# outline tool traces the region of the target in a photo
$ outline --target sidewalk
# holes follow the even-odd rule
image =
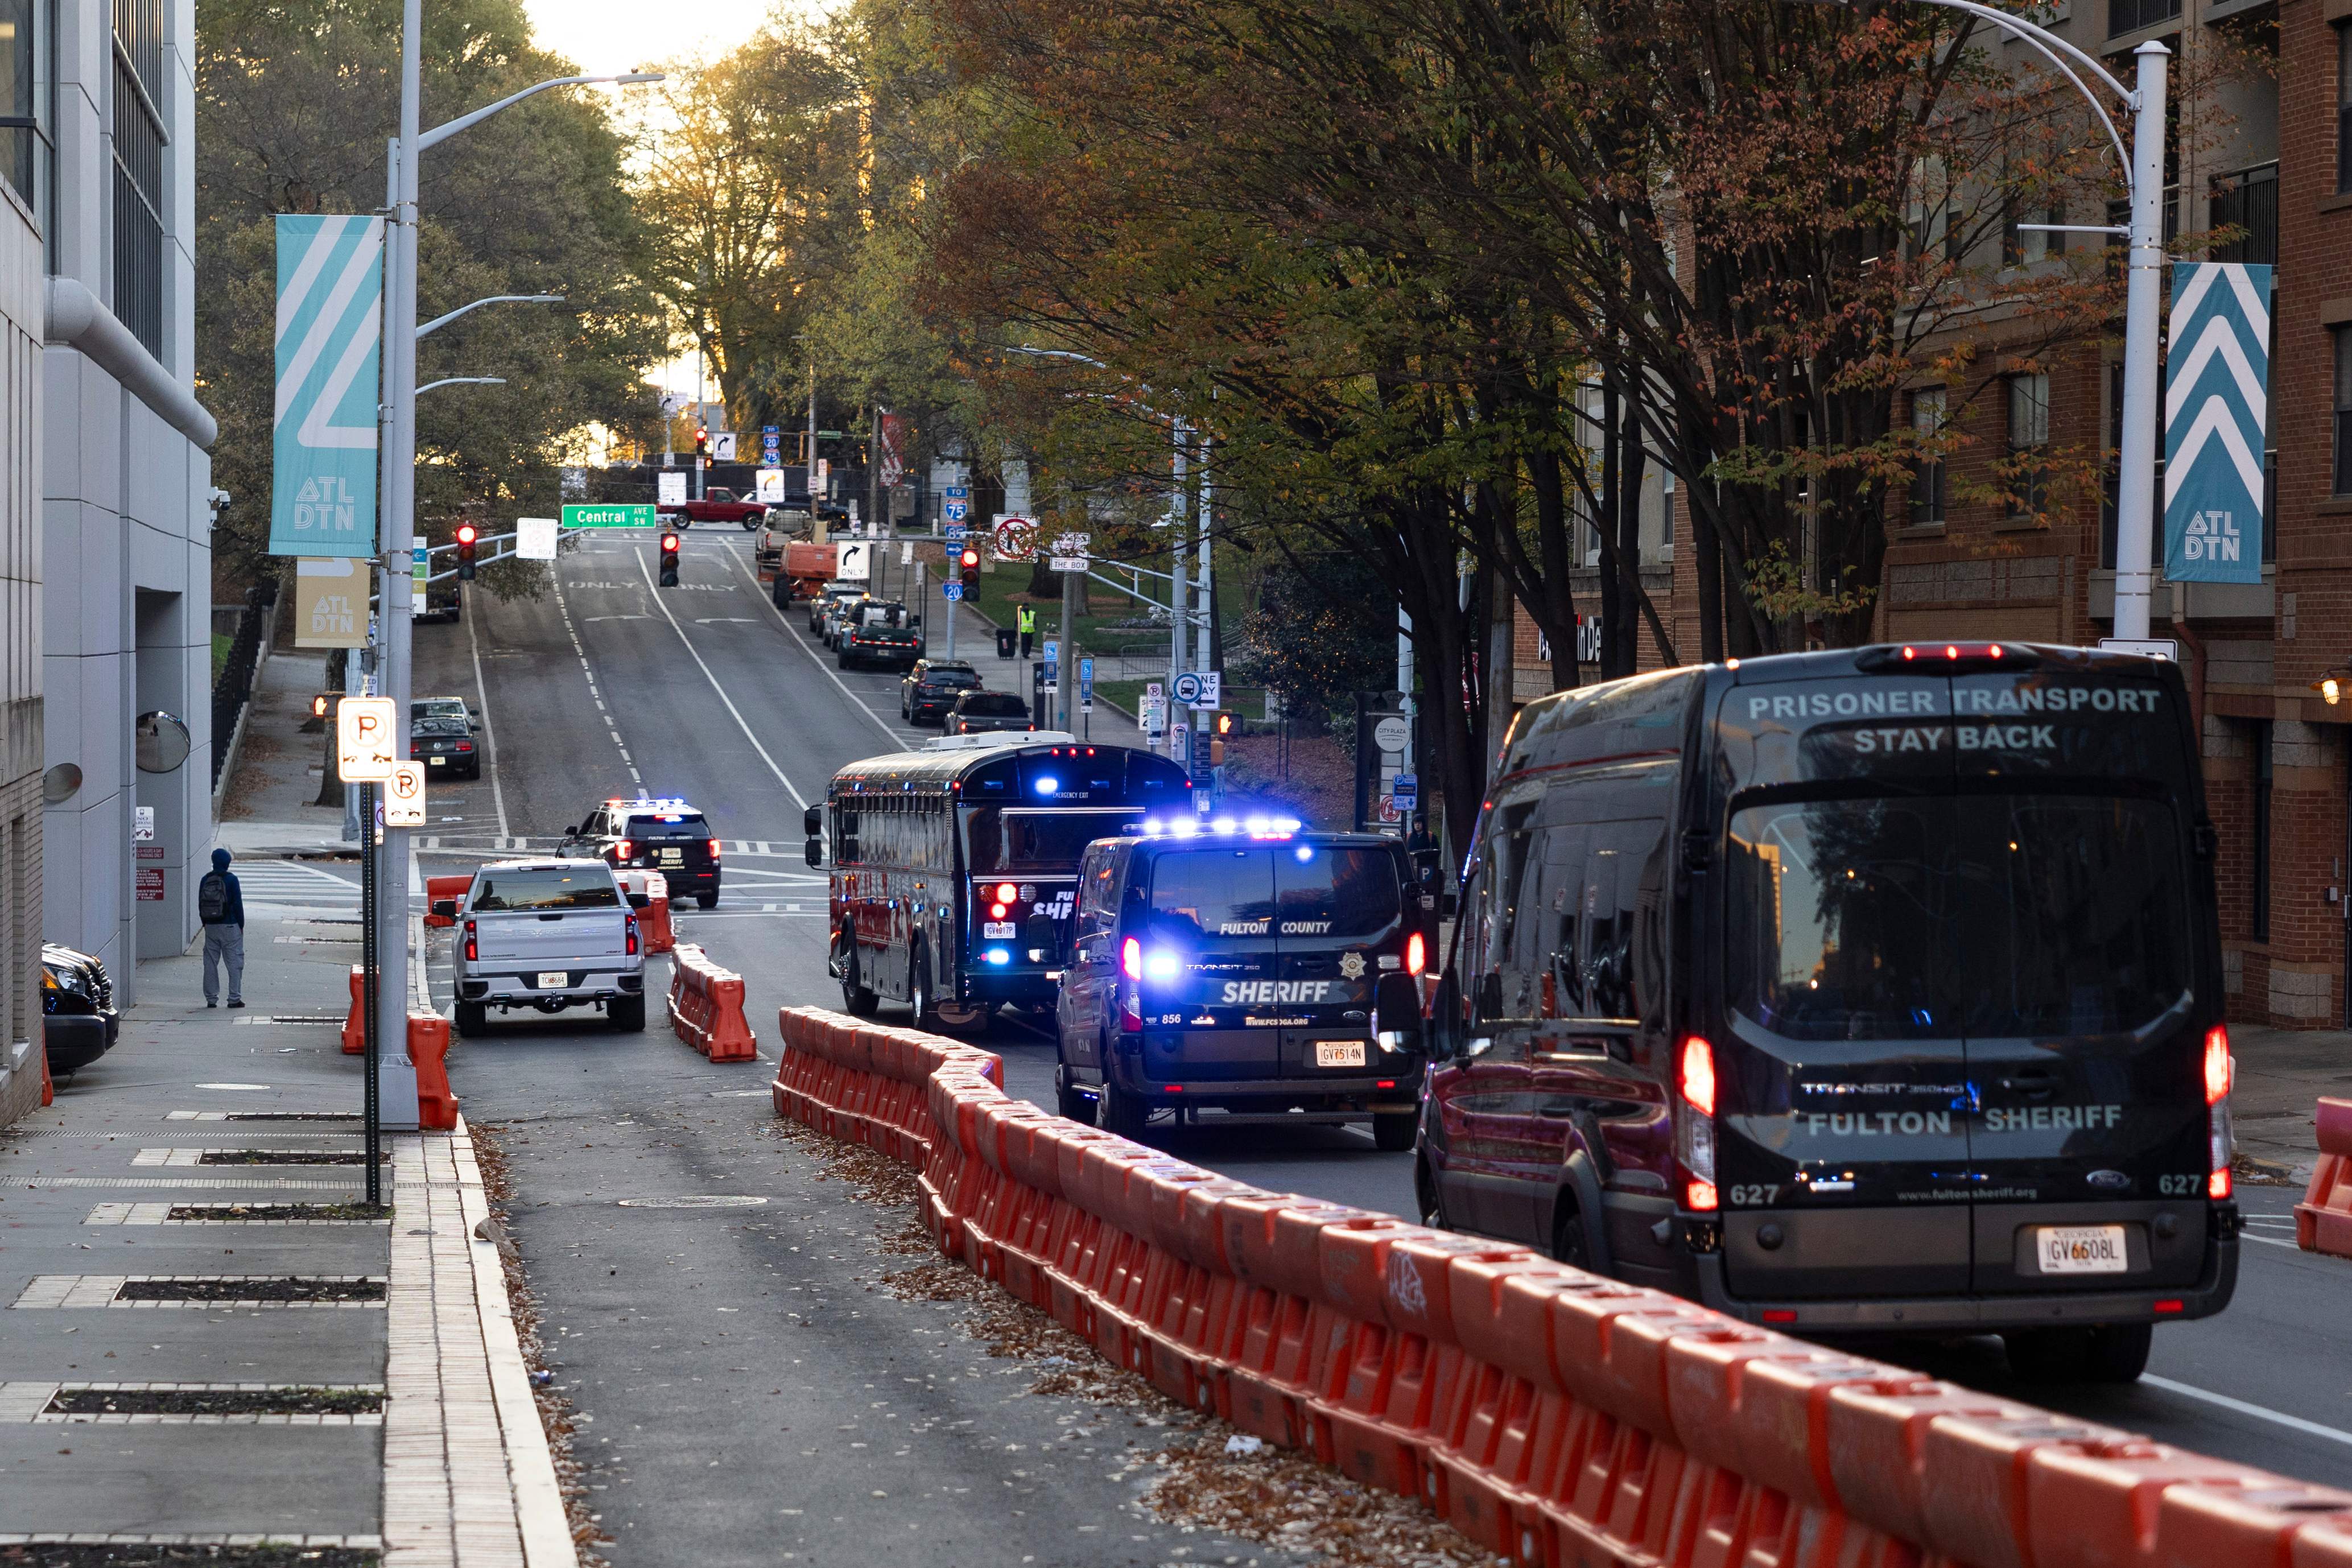
[[[196,956],[142,964],[142,1003],[125,1016],[121,1042],[0,1142],[0,1187],[9,1238],[0,1266],[0,1460],[11,1483],[0,1501],[0,1546],[36,1540],[224,1546],[205,1563],[277,1564],[292,1560],[268,1542],[302,1543],[304,1562],[339,1568],[380,1562],[429,1568],[572,1568],[573,1544],[510,1316],[498,1247],[474,1233],[489,1210],[467,1135],[386,1134],[388,1217],[365,1213],[359,1059],[341,1054],[339,1034],[356,929],[335,917],[257,917],[247,930],[246,1010],[205,1010]]]
[[[2241,1153],[2284,1169],[2297,1186],[2306,1183],[2316,1157],[2315,1108],[2317,1098],[2352,1096],[2352,1030],[2285,1030],[2256,1026],[2232,1026],[2231,1045],[2236,1062],[2236,1079],[2231,1100],[2233,1127]]]

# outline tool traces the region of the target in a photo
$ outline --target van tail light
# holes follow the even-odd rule
[[[463,938],[465,959],[468,962],[478,962],[478,951],[477,923],[469,918],[465,924]]]
[[[632,914],[626,918],[626,954],[632,956],[639,955],[640,947],[639,923],[635,916]]]
[[[708,851],[709,857],[714,863],[719,859],[721,851],[721,841],[714,837],[708,840]]]
[[[623,838],[616,842],[615,852],[618,861],[625,863],[632,859],[635,853],[635,847],[633,840]]]
[[[1129,980],[1140,982],[1143,974],[1142,956],[1139,938],[1130,936],[1125,939],[1121,950],[1121,972]]]
[[[2233,1085],[2234,1066],[2225,1026],[2217,1024],[2205,1036],[2203,1056],[2203,1079],[2206,1102],[2210,1106],[2219,1105],[2230,1093]]]
[[[1409,975],[1418,978],[1424,972],[1426,960],[1425,938],[1421,931],[1413,931],[1408,937],[1404,958],[1405,970]]]
[[[1143,1020],[1139,1011],[1139,998],[1130,995],[1124,999],[1119,1010],[1119,1030],[1125,1034],[1139,1034],[1143,1028]]]
[[[1714,1128],[1717,1086],[1711,1046],[1702,1037],[1691,1036],[1685,1038],[1677,1057],[1677,1087],[1683,1102],[1675,1116],[1675,1158],[1684,1173],[1684,1207],[1694,1212],[1713,1212],[1719,1207],[1716,1164]]]

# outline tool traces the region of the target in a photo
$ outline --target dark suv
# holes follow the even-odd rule
[[[69,1074],[97,1060],[118,1040],[120,1023],[110,978],[102,963],[89,953],[46,943],[42,950],[42,993],[45,1050],[51,1074]]]
[[[853,602],[853,613],[844,616],[835,637],[837,663],[842,669],[864,663],[902,663],[909,667],[920,659],[924,648],[919,614],[910,614],[902,603],[877,599]]]
[[[1035,728],[1028,703],[1017,694],[971,689],[960,695],[943,715],[942,725],[947,733],[961,734],[999,731],[1026,731]]]
[[[720,847],[704,816],[687,802],[674,798],[613,799],[604,802],[575,826],[567,829],[561,848],[564,855],[599,858],[614,867],[662,871],[673,903],[690,893],[703,910],[716,907],[720,887]]]
[[[932,718],[943,721],[947,712],[963,693],[980,689],[982,679],[967,660],[919,659],[902,682],[902,717],[917,724]]]
[[[1092,842],[1081,861],[1076,924],[1057,1005],[1058,1102],[1062,1115],[1092,1123],[1098,1107],[1108,1130],[1133,1139],[1153,1110],[1172,1110],[1180,1121],[1206,1109],[1299,1122],[1370,1121],[1380,1149],[1411,1150],[1424,1060],[1396,1034],[1376,1037],[1371,1016],[1382,984],[1410,998],[1430,949],[1426,918],[1402,845],[1384,836],[1297,832],[1295,823],[1226,819],[1196,825],[1188,815],[1170,826],[1149,820],[1139,836]]]

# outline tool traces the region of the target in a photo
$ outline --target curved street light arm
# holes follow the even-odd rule
[[[437,388],[454,384],[505,384],[505,379],[497,377],[460,376],[446,378],[419,386],[415,390],[417,395]]]
[[[417,328],[414,335],[420,338],[478,308],[498,302],[563,302],[567,297],[558,294],[502,294],[481,299],[450,311]]]
[[[1976,0],[1917,0],[1922,4],[1959,10],[1987,20],[2037,50],[2084,95],[2109,137],[2128,185],[2133,165],[2118,129],[2106,109],[2084,80],[2056,51],[2062,48],[2078,60],[2128,107],[2137,108],[2137,93],[2126,89],[2102,64],[2063,37]]]
[[[520,90],[505,98],[418,135],[416,145],[421,152],[531,96],[555,88],[576,85],[610,84],[629,85],[664,80],[664,72],[572,76],[546,80]]]

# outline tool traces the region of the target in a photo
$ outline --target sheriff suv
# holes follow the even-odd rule
[[[656,870],[663,874],[673,903],[691,894],[703,910],[716,907],[720,887],[720,845],[701,812],[681,798],[628,798],[606,799],[566,832],[560,849],[566,855],[599,858],[614,868]]]

